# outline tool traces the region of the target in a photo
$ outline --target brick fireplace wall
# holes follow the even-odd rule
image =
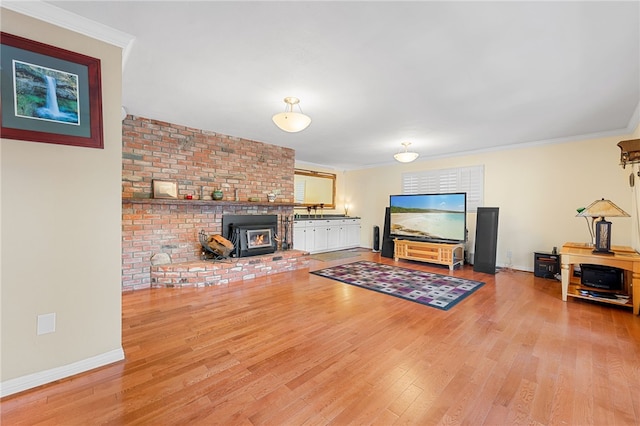
[[[150,288],[151,257],[159,253],[168,253],[173,263],[199,261],[201,250],[197,234],[202,228],[209,234],[220,234],[222,214],[276,214],[280,218],[293,217],[295,151],[291,149],[139,117],[129,116],[123,122],[122,220],[122,290]],[[153,179],[177,181],[178,200],[152,199],[152,183]],[[224,196],[222,201],[211,201],[211,192],[215,189],[222,189]],[[275,203],[267,203],[267,194],[272,192],[278,195]],[[185,195],[193,195],[193,200],[185,200]],[[279,227],[278,233],[282,235],[283,230]],[[259,201],[248,201],[254,197]]]

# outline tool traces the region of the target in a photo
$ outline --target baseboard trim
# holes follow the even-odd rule
[[[70,364],[8,380],[0,383],[0,397],[4,397],[10,395],[39,386],[58,380],[78,374],[125,359],[123,348],[119,348],[111,351]]]

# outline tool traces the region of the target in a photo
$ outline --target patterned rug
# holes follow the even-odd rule
[[[348,284],[376,291],[437,308],[443,310],[448,310],[484,285],[484,282],[474,281],[456,277],[409,269],[367,261],[360,261],[332,267],[310,272],[313,274],[339,281]]]

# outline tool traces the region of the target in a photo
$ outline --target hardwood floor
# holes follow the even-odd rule
[[[640,317],[634,317],[629,310],[576,300],[560,301],[560,282],[533,277],[531,273],[512,271],[492,275],[477,273],[468,265],[452,274],[486,282],[482,288],[447,312],[312,275],[306,270],[280,274],[223,287],[143,290],[123,295],[123,343],[127,360],[1,400],[2,425],[176,424],[301,425],[488,424],[640,425]],[[364,259],[394,264],[392,260],[364,250],[359,257],[329,262],[311,261],[311,270]],[[448,274],[449,269],[400,260],[400,266]]]

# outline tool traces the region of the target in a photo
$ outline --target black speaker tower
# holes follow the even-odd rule
[[[499,209],[496,207],[478,207],[477,212],[477,218],[475,244],[473,263],[473,271],[496,274],[496,255],[497,241],[498,219]]]
[[[373,246],[372,251],[375,252],[379,252],[380,248],[380,230],[379,226],[374,226],[373,229]]]
[[[394,244],[393,240],[390,236],[390,207],[385,208],[385,217],[383,233],[382,245],[381,256],[388,258],[394,258]]]

